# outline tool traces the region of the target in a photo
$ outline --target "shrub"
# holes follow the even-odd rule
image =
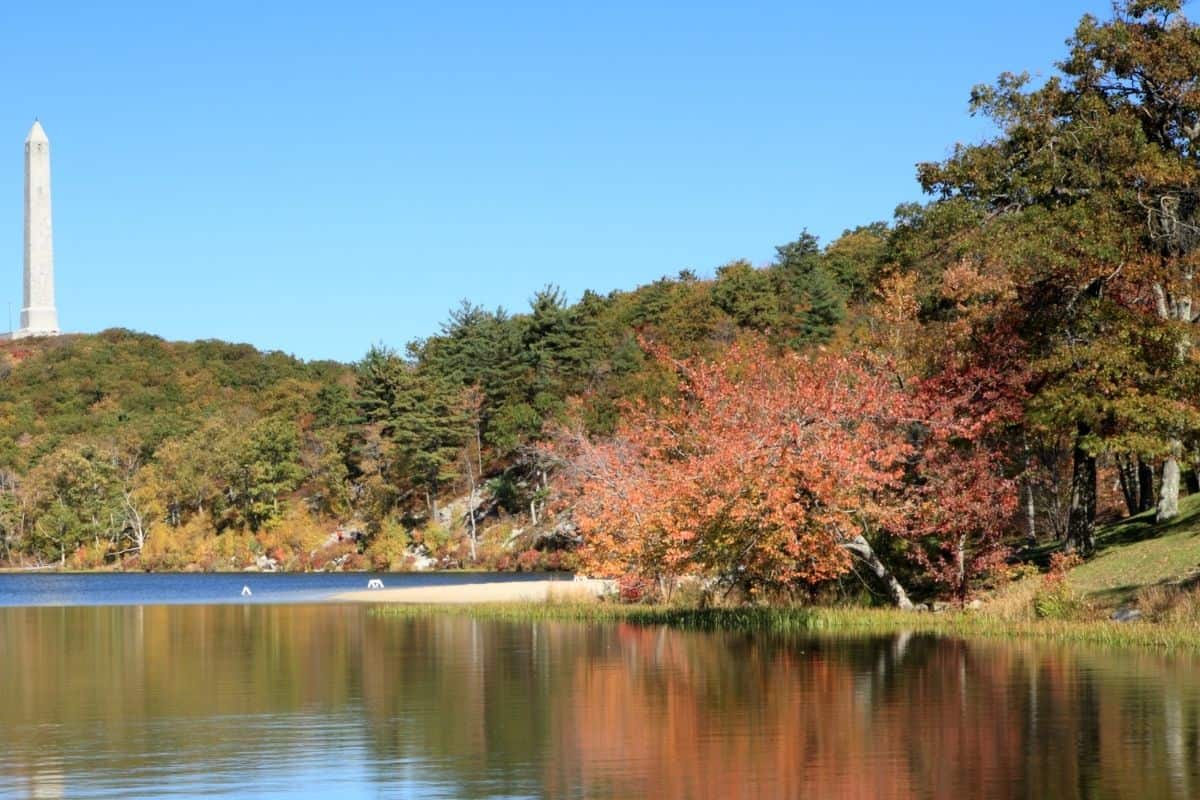
[[[213,552],[217,559],[218,569],[238,569],[253,564],[258,551],[262,548],[252,534],[244,532],[227,531],[215,538],[213,545]]]
[[[520,553],[517,557],[517,571],[524,572],[532,572],[538,569],[541,562],[541,553],[533,548]]]
[[[88,570],[95,570],[104,566],[111,549],[108,542],[94,542],[96,543],[80,546],[67,560],[67,564],[71,569]]]
[[[671,605],[689,608],[709,607],[713,601],[711,589],[707,588],[704,581],[698,578],[688,577],[675,582],[671,588],[669,597],[667,598]]]
[[[646,577],[634,574],[621,575],[617,580],[618,597],[622,602],[633,603],[652,602],[657,596],[657,587],[654,581]]]
[[[366,571],[370,566],[369,560],[363,555],[355,551],[347,554],[340,567],[341,571]]]
[[[309,560],[308,554],[323,548],[328,540],[332,525],[310,514],[300,505],[289,505],[282,516],[273,519],[257,534],[255,542],[261,547],[263,553],[284,567],[294,569],[307,567]]]
[[[1188,624],[1194,624],[1200,620],[1200,592],[1195,588],[1190,588],[1174,584],[1159,584],[1145,587],[1136,594],[1136,604],[1146,619],[1156,622],[1166,622]]]
[[[1045,576],[1045,583],[1049,585],[1065,581],[1067,573],[1072,569],[1082,564],[1083,560],[1077,553],[1054,552],[1050,557],[1048,570]]]
[[[1082,616],[1087,607],[1066,580],[1069,571],[1083,562],[1077,554],[1057,552],[1051,555],[1048,572],[1043,576],[1041,589],[1033,596],[1034,615],[1041,619],[1058,620],[1076,619]]]
[[[435,522],[431,522],[423,528],[413,531],[411,535],[412,542],[416,545],[422,546],[431,557],[439,559],[446,554],[446,550],[452,538],[451,532],[447,527]]]
[[[175,528],[163,523],[156,523],[150,527],[145,544],[140,554],[139,564],[147,571],[170,570],[182,570],[189,561],[188,545],[190,540],[185,529]],[[206,559],[207,553],[198,552],[195,556]]]
[[[1080,616],[1085,607],[1082,601],[1072,589],[1064,582],[1058,582],[1038,592],[1033,599],[1034,612],[1038,618],[1050,620],[1064,620],[1075,619]]]
[[[364,553],[372,569],[379,571],[401,571],[411,567],[411,558],[408,552],[409,543],[409,534],[403,526],[393,521],[387,521],[371,541]]]
[[[357,544],[351,541],[345,541],[329,547],[320,549],[313,554],[311,561],[311,567],[315,570],[329,570],[336,569],[340,565],[333,563],[341,558],[340,567],[348,569],[345,564],[358,555]],[[366,564],[365,559],[362,563]]]

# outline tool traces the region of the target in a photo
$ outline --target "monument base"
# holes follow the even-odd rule
[[[14,340],[27,338],[44,337],[52,337],[60,335],[60,330],[40,330],[23,329],[0,335],[0,340]]]
[[[37,306],[30,306],[22,309],[20,315],[20,328],[13,333],[13,338],[25,338],[39,336],[55,336],[59,334],[56,311],[55,307]]]

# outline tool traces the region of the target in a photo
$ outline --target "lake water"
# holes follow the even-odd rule
[[[147,604],[296,603],[323,601],[336,594],[366,589],[370,579],[381,579],[387,588],[451,585],[469,583],[561,579],[570,580],[572,576],[541,573],[217,573],[28,573],[0,574],[0,606],[143,605]],[[242,594],[244,588],[250,588],[249,596]]]
[[[424,797],[941,799],[986,798],[1191,798],[1200,796],[1200,665],[1194,657],[914,636],[788,641],[747,635],[694,633],[632,626],[478,621],[459,616],[412,619],[387,618],[355,604],[202,604],[0,608],[0,797]]]

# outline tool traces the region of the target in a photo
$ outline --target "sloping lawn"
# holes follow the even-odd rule
[[[1141,587],[1161,583],[1183,581],[1200,575],[1200,494],[1181,499],[1179,517],[1163,525],[1154,525],[1154,512],[1150,511],[1105,527],[1099,532],[1097,554],[1069,573],[1068,581],[1073,588],[1090,599],[1106,605],[1127,602]]]

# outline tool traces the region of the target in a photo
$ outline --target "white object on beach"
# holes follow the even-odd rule
[[[244,585],[241,594],[243,597],[247,597],[253,595],[248,585]]]
[[[381,579],[369,579],[367,586],[368,589],[383,589],[384,587],[383,583]]]

